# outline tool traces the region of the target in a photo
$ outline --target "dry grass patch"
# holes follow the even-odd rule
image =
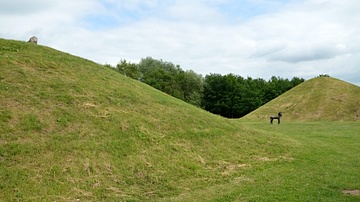
[[[360,196],[360,190],[343,190],[342,193],[355,196]]]

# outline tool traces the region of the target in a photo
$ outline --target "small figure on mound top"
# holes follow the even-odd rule
[[[282,115],[281,111],[280,113],[279,111],[278,116],[271,116],[270,119],[270,123],[273,124],[273,120],[276,119],[278,120],[278,124],[280,124],[280,119]]]

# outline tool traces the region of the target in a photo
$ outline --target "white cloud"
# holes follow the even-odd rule
[[[184,1],[176,0],[163,1],[155,0],[148,1],[140,0],[95,0],[63,1],[25,0],[0,1],[0,37],[27,41],[30,36],[35,35],[39,38],[39,43],[101,63],[109,63],[114,65],[122,59],[138,62],[142,58],[149,56],[178,64],[184,69],[192,69],[201,74],[216,73],[233,73],[245,76],[269,78],[273,76],[310,78],[323,73],[360,85],[358,68],[360,64],[360,27],[356,25],[360,20],[360,1],[354,0],[338,1],[334,0],[272,1],[226,0],[198,1],[188,0]]]
[[[25,15],[34,13],[38,13],[37,12],[48,8],[51,7],[51,3],[49,1],[43,0],[21,1],[23,0],[13,0],[9,1],[1,1],[0,4],[0,13],[5,14],[9,16],[21,15]]]

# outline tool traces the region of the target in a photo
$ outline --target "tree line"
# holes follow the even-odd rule
[[[202,108],[215,114],[230,118],[238,118],[247,114],[299,84],[305,81],[303,78],[293,77],[291,80],[273,76],[269,81],[260,78],[254,79],[250,77],[245,78],[241,76],[232,74],[223,75],[219,74],[209,74],[204,77],[200,74],[198,74],[192,70],[183,71],[179,66],[172,63],[147,57],[142,59],[138,64],[122,60],[114,68],[109,65],[105,65],[128,77],[138,80],[168,94],[191,104]]]

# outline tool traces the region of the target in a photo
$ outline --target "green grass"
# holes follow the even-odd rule
[[[359,197],[344,197],[341,190],[352,189],[359,189],[360,185],[360,178],[358,174],[360,165],[360,150],[359,146],[360,126],[357,122],[298,122],[284,123],[280,125],[272,126],[263,123],[249,122],[249,126],[274,133],[291,138],[295,146],[291,150],[291,155],[293,159],[288,165],[274,165],[263,173],[269,176],[268,180],[271,181],[262,189],[267,189],[272,190],[267,197],[274,199],[286,200],[311,201],[354,201],[359,200]]]
[[[98,64],[47,47],[21,42],[0,39],[0,201],[207,201],[357,201],[360,197],[341,194],[343,189],[360,189],[359,169],[359,122],[290,122],[285,119],[281,125],[270,125],[267,121],[229,120],[209,113],[165,94],[137,81],[125,77]]]
[[[248,166],[243,166],[241,174],[230,180],[226,183],[208,187],[200,191],[184,193],[178,197],[171,198],[171,201],[359,201],[359,196],[343,195],[342,190],[355,190],[360,188],[360,177],[357,173],[359,172],[360,162],[359,134],[360,128],[358,122],[296,122],[286,123],[279,125],[272,125],[262,122],[252,122],[243,122],[246,127],[270,134],[275,135],[282,140],[287,139],[287,151],[282,151],[283,155],[277,156],[271,155],[278,152],[279,147],[275,147],[270,149],[265,153],[254,155],[250,161]],[[169,201],[167,198],[162,201]]]

